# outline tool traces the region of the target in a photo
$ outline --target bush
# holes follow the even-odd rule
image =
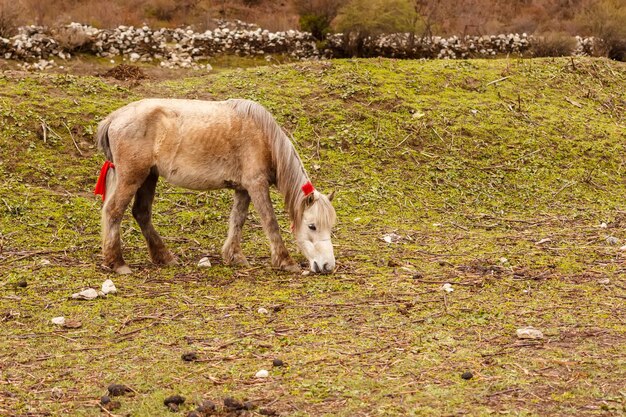
[[[8,38],[12,36],[17,32],[17,28],[19,25],[19,18],[21,14],[21,7],[20,3],[14,0],[0,0],[0,37]]]
[[[594,52],[598,55],[606,56],[624,59],[624,50],[626,43],[626,4],[621,0],[599,0],[592,1],[586,11],[580,19],[582,28],[587,32],[586,34],[600,39],[594,47]]]
[[[576,39],[567,33],[561,32],[547,32],[549,33],[538,34],[534,35],[534,39],[531,44],[530,53],[535,57],[551,57],[570,56],[576,48]]]

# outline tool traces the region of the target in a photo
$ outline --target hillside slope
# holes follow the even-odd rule
[[[575,59],[417,62],[376,59],[301,63],[225,71],[210,75],[121,85],[93,77],[5,72],[0,77],[0,322],[1,415],[100,415],[97,401],[111,382],[126,383],[136,391],[114,414],[146,416],[164,414],[163,398],[179,392],[188,398],[183,411],[201,399],[244,398],[285,415],[485,415],[496,412],[524,415],[604,415],[626,407],[620,382],[626,379],[625,275],[623,246],[626,242],[624,161],[626,132],[626,65],[603,60]],[[129,277],[114,277],[118,295],[83,303],[67,297],[87,286],[98,287],[109,275],[100,268],[99,199],[90,194],[103,159],[91,139],[98,121],[115,108],[136,99],[153,96],[202,99],[249,98],[262,102],[291,134],[316,187],[323,191],[335,190],[339,221],[334,238],[338,267],[334,276],[292,276],[268,268],[269,247],[253,210],[244,230],[244,251],[254,266],[247,270],[222,266],[218,254],[226,234],[231,192],[192,193],[159,183],[154,223],[182,264],[161,269],[150,265],[141,232],[128,215],[123,225],[126,256],[136,273]],[[528,324],[544,331],[540,341],[517,340],[515,330]],[[83,324],[78,330],[52,327],[50,318],[63,315]],[[285,215],[278,211],[288,246],[298,260]],[[200,271],[195,263],[207,254],[216,266]],[[181,353],[197,351],[201,362],[182,362]],[[270,369],[270,378],[258,381],[253,375],[261,368]],[[288,366],[272,369],[272,358],[281,358]],[[440,286],[451,282],[455,292],[445,293]],[[459,376],[469,369],[475,377],[466,381]],[[267,316],[256,312],[259,306],[271,310]],[[394,233],[394,244],[382,239]]]

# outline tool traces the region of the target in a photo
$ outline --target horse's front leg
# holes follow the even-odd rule
[[[270,242],[272,266],[291,272],[299,272],[300,268],[289,255],[280,234],[279,228],[272,205],[269,193],[269,187],[267,183],[253,186],[248,188],[248,192],[257,211],[260,215],[264,231]]]
[[[222,254],[225,264],[230,265],[249,265],[241,249],[242,228],[245,222],[249,206],[251,199],[249,193],[245,190],[236,190],[234,196],[234,203],[230,215],[228,235],[222,249]]]

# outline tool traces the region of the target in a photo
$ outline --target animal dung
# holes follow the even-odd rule
[[[465,371],[461,376],[461,378],[465,380],[469,380],[473,378],[473,376],[472,372],[468,371]]]
[[[22,288],[26,288],[28,284],[26,280],[21,280],[17,282],[17,287]]]
[[[274,367],[282,367],[284,364],[284,362],[280,359],[277,358],[272,361]]]
[[[531,326],[526,327],[517,329],[516,333],[518,338],[521,339],[541,339],[544,337],[542,332],[539,330]]]
[[[226,397],[224,400],[224,407],[228,410],[240,410],[244,409],[244,404],[241,402],[237,400],[232,397]]]
[[[173,395],[164,399],[164,404],[169,410],[173,412],[177,412],[179,408],[179,406],[183,404],[185,402],[185,398],[179,395]]]
[[[196,352],[190,352],[182,354],[181,358],[183,361],[190,362],[196,361],[198,360],[198,356]]]
[[[121,384],[110,384],[107,388],[110,397],[111,396],[122,396],[129,392],[133,392],[130,388],[125,385]]]
[[[211,267],[211,263],[208,257],[203,257],[198,263],[198,267],[201,267],[206,268]]]
[[[117,289],[115,285],[111,279],[108,279],[104,281],[102,285],[101,292],[106,295],[108,294],[112,294],[117,292]]]

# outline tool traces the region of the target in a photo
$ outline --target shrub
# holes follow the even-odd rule
[[[588,6],[580,19],[581,26],[587,33],[599,39],[594,48],[594,52],[599,55],[608,56],[618,60],[620,55],[624,60],[624,51],[626,43],[626,4],[621,0],[597,0],[589,2]]]
[[[19,19],[21,12],[21,8],[20,3],[14,0],[0,0],[0,37],[7,38],[13,36],[17,32],[17,28],[19,25]]]
[[[301,30],[308,31],[318,40],[323,40],[330,29],[331,22],[335,18],[340,7],[345,4],[345,0],[295,0],[296,9],[300,17],[299,21]]]
[[[531,44],[530,53],[536,57],[553,57],[568,56],[572,54],[576,47],[576,39],[567,33],[561,32],[547,32],[549,33],[538,34],[534,35],[534,39]]]

